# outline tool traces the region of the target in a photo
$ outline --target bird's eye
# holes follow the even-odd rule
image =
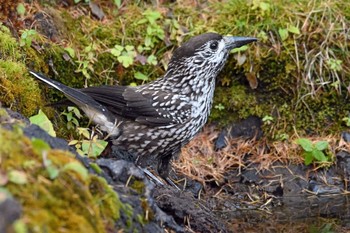
[[[216,50],[218,47],[218,42],[216,41],[212,42],[210,45],[210,49],[212,50]]]

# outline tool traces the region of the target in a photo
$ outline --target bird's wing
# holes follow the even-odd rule
[[[191,106],[184,98],[165,91],[156,91],[147,89],[141,90],[135,87],[117,86],[102,86],[98,87],[91,87],[80,90],[90,96],[95,100],[105,106],[112,113],[127,119],[130,119],[147,125],[156,126],[165,126],[171,124],[176,124],[181,123],[187,120],[191,113]]]

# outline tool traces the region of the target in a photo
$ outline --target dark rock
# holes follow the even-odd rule
[[[226,140],[227,134],[228,134],[227,129],[225,129],[221,131],[218,137],[215,142],[215,150],[219,150],[227,146]]]
[[[343,138],[345,142],[350,142],[350,133],[348,132],[343,132],[342,134],[342,138]]]
[[[172,229],[179,233],[185,231],[174,221],[173,217],[163,212],[156,204],[152,196],[153,191],[155,186],[146,177],[143,171],[134,165],[134,163],[122,160],[108,159],[98,159],[97,164],[108,173],[113,181],[111,184],[118,193],[123,195],[119,195],[122,202],[130,204],[133,208],[133,228],[138,232],[142,231],[145,232],[163,232],[163,229],[159,226],[164,226]],[[144,185],[142,188],[142,195],[148,201],[148,205],[154,213],[156,222],[150,222],[144,227],[137,221],[137,217],[145,211],[142,207],[143,206],[140,199],[140,190],[136,191],[134,189],[126,187],[126,184],[130,184],[127,186],[132,186],[132,182],[135,182],[135,179],[142,182]],[[122,211],[122,219],[129,219]],[[128,221],[123,221],[118,225],[124,228],[128,226],[125,225],[121,226],[120,224]],[[133,180],[129,179],[132,177]]]
[[[230,135],[233,138],[243,137],[244,138],[251,139],[255,138],[258,139],[262,137],[263,133],[261,129],[262,123],[262,122],[260,118],[255,116],[251,116],[246,119],[239,122],[231,126]]]
[[[0,192],[0,231],[1,233],[5,232],[9,232],[8,228],[12,225],[15,220],[19,219],[21,212],[21,207],[19,203],[15,200],[9,197],[5,197],[3,201],[2,198],[2,194],[6,195],[4,193]]]
[[[175,221],[179,223],[183,223],[187,224],[194,232],[228,232],[228,231],[224,222],[214,215],[212,211],[208,208],[206,203],[193,197],[191,193],[187,192],[183,192],[175,189],[165,188],[156,187],[153,196],[156,201],[158,206],[166,213],[174,217]]]
[[[249,116],[248,118],[238,122],[234,123],[225,129],[221,131],[221,132],[215,143],[215,149],[218,150],[223,148],[227,145],[225,139],[228,138],[237,138],[254,139],[252,138],[258,139],[262,137],[263,133],[262,129],[261,128],[262,124],[262,120],[258,117],[254,116]]]

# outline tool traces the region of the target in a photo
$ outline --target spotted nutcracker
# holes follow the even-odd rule
[[[72,88],[50,79],[41,74],[30,71],[35,77],[64,93],[71,103],[77,105],[95,124],[99,125],[101,130],[110,135],[111,142],[116,146],[137,155],[136,164],[144,168],[155,161],[158,163],[157,170],[162,177],[167,177],[169,169],[169,162],[174,155],[197,134],[206,122],[212,106],[215,86],[215,80],[218,74],[223,67],[231,50],[255,41],[257,38],[247,37],[222,36],[215,33],[206,33],[194,37],[175,50],[164,75],[158,79],[149,83],[135,87],[131,86],[102,86],[79,89]]]

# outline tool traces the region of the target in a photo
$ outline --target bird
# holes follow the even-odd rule
[[[181,148],[189,142],[201,129],[206,123],[212,107],[216,77],[223,68],[232,49],[241,47],[258,40],[253,37],[223,36],[217,33],[209,32],[192,37],[174,51],[164,75],[156,80],[137,86],[106,85],[79,89],[73,88],[48,78],[40,72],[29,71],[33,76],[63,93],[72,105],[78,106],[92,122],[99,126],[101,130],[109,135],[112,145],[136,155],[135,163],[142,168],[155,164],[157,172],[162,178],[167,178],[170,170],[170,162],[173,157],[181,152]]]

